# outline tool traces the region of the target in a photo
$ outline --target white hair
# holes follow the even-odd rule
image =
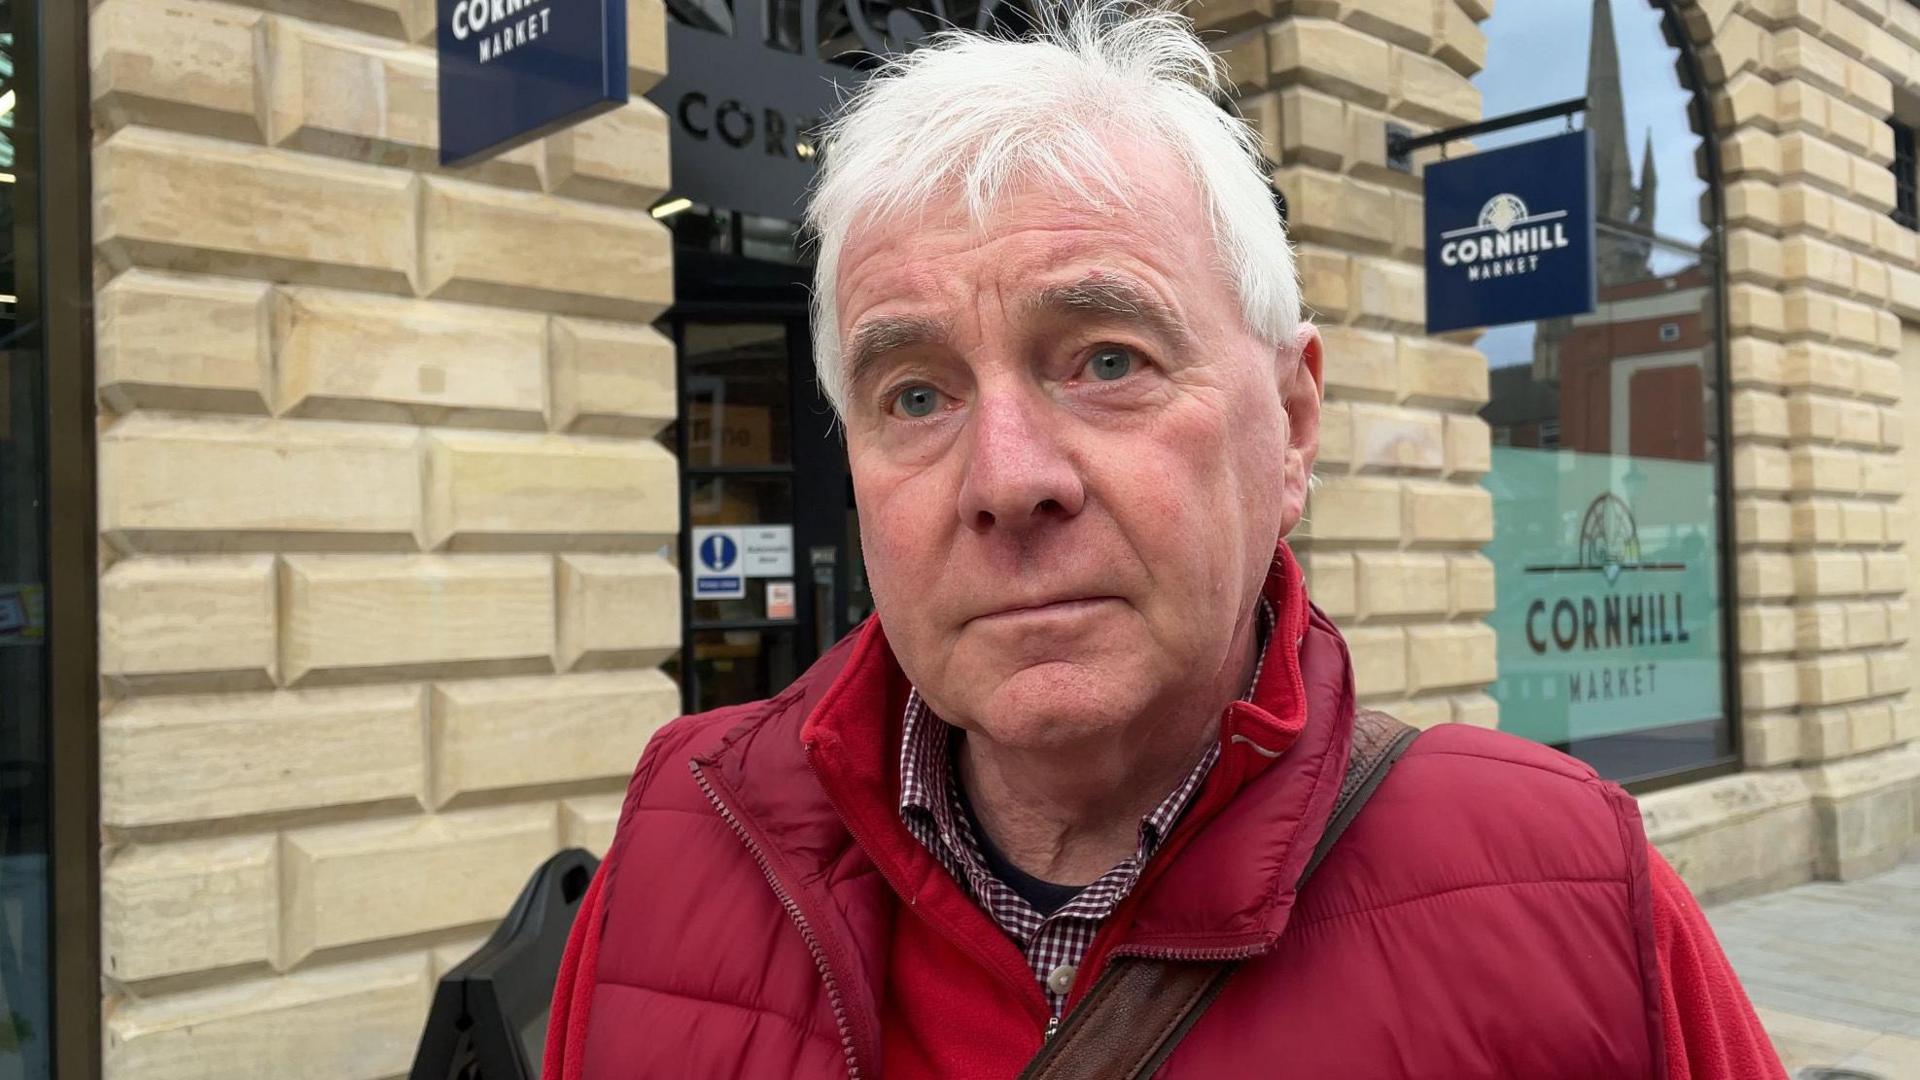
[[[946,31],[881,67],[849,98],[823,134],[823,165],[810,200],[806,218],[818,241],[813,297],[814,352],[820,389],[844,415],[846,386],[836,308],[836,282],[841,252],[853,225],[923,210],[937,195],[958,195],[977,224],[1014,182],[1039,182],[1100,203],[1128,204],[1112,143],[1157,142],[1183,163],[1210,215],[1219,260],[1236,287],[1247,328],[1270,345],[1289,341],[1300,319],[1299,287],[1291,251],[1251,129],[1214,100],[1228,88],[1221,66],[1182,14],[1129,0],[1097,0],[1067,11],[1058,0],[1041,0],[1037,33],[1021,40],[995,39],[974,32]]]

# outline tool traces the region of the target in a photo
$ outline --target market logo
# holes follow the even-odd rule
[[[1465,266],[1469,282],[1531,273],[1540,267],[1542,255],[1572,246],[1566,231],[1567,210],[1561,209],[1534,213],[1518,195],[1505,191],[1485,201],[1474,225],[1443,232],[1440,260],[1447,267]]]
[[[1527,608],[1524,625],[1527,643],[1535,654],[1591,654],[1592,667],[1569,672],[1569,698],[1575,702],[1637,697],[1654,692],[1658,663],[1649,658],[1649,650],[1684,646],[1693,639],[1685,615],[1683,591],[1642,576],[1685,572],[1686,563],[1644,561],[1638,527],[1629,505],[1610,491],[1593,498],[1581,518],[1575,562],[1524,566],[1526,574],[1567,576],[1569,584],[1560,594],[1535,597]],[[1624,654],[1628,662],[1618,663],[1608,653]]]

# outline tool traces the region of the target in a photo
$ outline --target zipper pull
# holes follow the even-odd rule
[[[1050,1041],[1060,1026],[1061,1020],[1060,1015],[1054,1015],[1049,1020],[1043,1034],[1043,1043]]]

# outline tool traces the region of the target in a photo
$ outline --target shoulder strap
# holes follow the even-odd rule
[[[1141,1080],[1156,1071],[1223,988],[1238,961],[1205,962],[1116,957],[1080,1005],[1068,1017],[1021,1074],[1020,1080]],[[1417,730],[1381,712],[1359,709],[1354,716],[1350,755],[1331,816],[1295,887],[1302,888],[1380,784],[1391,766],[1418,734]]]

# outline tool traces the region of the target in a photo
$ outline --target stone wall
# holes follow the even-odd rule
[[[1480,97],[1469,81],[1484,59],[1485,41],[1476,23],[1488,10],[1476,0],[1210,0],[1193,11],[1230,67],[1244,113],[1255,127],[1287,205],[1307,310],[1326,341],[1325,403],[1317,486],[1295,540],[1314,598],[1347,631],[1362,700],[1423,727],[1450,721],[1496,726],[1499,709],[1482,688],[1495,678],[1495,638],[1483,617],[1493,606],[1493,567],[1479,550],[1493,535],[1491,499],[1479,481],[1490,463],[1490,430],[1477,414],[1489,394],[1487,363],[1466,334],[1434,339],[1425,334],[1421,176],[1386,167],[1386,124],[1391,121],[1417,132],[1479,120]]]
[[[1920,93],[1920,10],[1906,0],[1681,0],[1681,25],[1700,57],[1725,175],[1731,402],[1742,736],[1746,773],[1651,794],[1641,800],[1650,834],[1698,892],[1715,899],[1820,876],[1852,876],[1888,865],[1920,837],[1920,719],[1910,702],[1909,564],[1905,416],[1900,366],[1901,319],[1920,320],[1920,261],[1915,234],[1890,220],[1893,92]],[[1486,0],[1205,0],[1194,13],[1213,33],[1287,201],[1309,308],[1327,343],[1327,401],[1319,486],[1297,539],[1316,599],[1349,630],[1361,697],[1423,726],[1451,720],[1496,725],[1498,707],[1481,689],[1495,677],[1492,570],[1479,550],[1492,533],[1491,504],[1479,481],[1489,461],[1489,431],[1476,415],[1488,392],[1486,364],[1465,335],[1424,336],[1420,177],[1385,167],[1384,122],[1419,132],[1480,118],[1480,102],[1469,80],[1485,61]]]
[[[1920,717],[1911,705],[1907,540],[1914,525],[1901,497],[1912,482],[1903,454],[1908,424],[1900,366],[1901,318],[1920,319],[1920,237],[1890,220],[1893,92],[1920,90],[1920,9],[1905,0],[1697,1],[1681,5],[1685,30],[1699,51],[1718,136],[1726,190],[1730,357],[1743,742],[1748,774],[1644,799],[1650,828],[1682,873],[1710,895],[1731,895],[1807,876],[1850,877],[1887,866],[1912,846],[1920,766]]]
[[[674,415],[672,347],[647,324],[671,301],[670,239],[646,211],[667,182],[665,117],[644,100],[466,171],[438,169],[432,0],[97,0],[91,25],[98,336],[102,850],[106,1076],[113,1078],[387,1078],[407,1071],[435,977],[476,945],[541,860],[563,845],[602,847],[612,828],[623,780],[650,732],[678,709],[678,689],[656,666],[679,645],[679,584],[662,548],[679,529],[675,461],[653,437]],[[631,0],[631,55],[636,93],[664,72],[663,11],[657,0]]]

